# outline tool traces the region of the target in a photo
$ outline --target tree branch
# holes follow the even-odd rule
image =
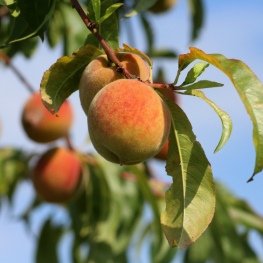
[[[124,68],[122,64],[117,57],[115,53],[110,47],[99,33],[97,29],[97,25],[89,19],[83,10],[78,1],[79,0],[71,0],[72,6],[72,7],[76,9],[76,10],[87,27],[90,31],[96,38],[99,42],[110,60],[118,66],[118,71],[122,72],[127,78],[132,79],[136,78],[138,77],[133,75],[125,68]]]
[[[20,80],[28,90],[30,93],[34,93],[35,91],[31,84],[29,83],[23,75],[12,63],[10,59],[5,53],[0,50],[0,59],[2,59],[4,61],[5,65],[11,68],[11,69],[14,73]]]

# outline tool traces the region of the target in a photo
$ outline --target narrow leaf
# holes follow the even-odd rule
[[[98,49],[91,45],[87,45],[82,47],[75,52],[70,56],[64,56],[58,59],[48,70],[44,72],[40,86],[40,90],[42,98],[43,103],[51,113],[56,113],[66,98],[78,89],[79,80],[84,69],[91,60],[103,53]]]
[[[98,21],[100,19],[101,15],[101,1],[99,0],[92,0],[90,1],[92,5],[92,9],[94,13],[95,17],[95,21]]]
[[[140,13],[145,10],[149,9],[157,0],[139,0],[141,1],[136,1],[136,2],[131,11],[126,14],[125,17],[127,18],[137,15],[139,13]]]
[[[166,100],[172,115],[172,126],[169,141],[169,150],[166,168],[167,174],[172,176],[173,182],[171,186],[167,191],[165,195],[166,208],[161,214],[161,223],[165,234],[170,246],[177,246],[180,248],[185,248],[196,240],[206,229],[213,218],[215,207],[215,193],[213,177],[210,165],[200,144],[196,140],[196,138],[192,131],[192,127],[185,114],[178,105]]]
[[[203,4],[202,0],[188,0],[189,4],[192,21],[192,25],[191,40],[195,40],[198,37],[200,29],[201,29],[203,25],[204,15]]]
[[[221,87],[224,85],[222,84],[217,82],[206,80],[201,80],[199,81],[189,85],[183,86],[179,86],[178,89],[181,90],[188,90],[201,89],[217,87]]]
[[[232,122],[229,116],[226,112],[222,110],[213,102],[206,97],[203,92],[202,92],[198,90],[191,90],[187,91],[183,94],[195,96],[200,98],[210,105],[212,107],[219,117],[221,121],[222,125],[222,132],[220,140],[214,152],[217,152],[223,147],[230,137],[232,130]]]
[[[220,54],[207,54],[200,50],[194,47],[190,47],[190,53],[183,55],[179,56],[179,71],[184,69],[186,67],[192,62],[197,59],[203,60],[213,65],[219,69],[229,77],[237,91],[252,121],[253,127],[253,137],[254,145],[256,153],[256,157],[254,169],[253,173],[251,177],[248,181],[252,181],[255,174],[256,174],[263,170],[263,85],[257,77],[249,67],[243,62],[239,60],[233,59],[229,59]]]
[[[187,75],[183,83],[182,82],[182,86],[185,85],[190,84],[196,81],[196,80],[205,70],[209,65],[209,63],[198,62],[200,63],[196,63],[193,68],[191,68],[187,74]]]
[[[48,219],[44,224],[41,231],[39,240],[37,245],[36,256],[36,263],[47,263],[45,262],[54,263],[59,263],[58,255],[57,251],[57,247],[59,240],[62,236],[63,230],[61,227],[58,227],[52,226],[50,219]]]
[[[110,7],[106,9],[106,13],[96,22],[99,24],[100,24],[107,19],[119,8],[124,4],[120,3],[117,3],[119,4],[114,4],[110,6]]]

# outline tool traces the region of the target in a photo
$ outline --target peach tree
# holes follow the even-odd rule
[[[183,255],[184,262],[240,262],[244,259],[259,262],[258,256],[253,250],[246,236],[237,231],[241,225],[247,234],[252,229],[263,235],[263,219],[253,211],[245,201],[237,198],[223,186],[215,182],[210,164],[201,145],[197,140],[188,117],[176,99],[168,99],[167,91],[175,96],[196,96],[213,108],[222,123],[222,133],[215,151],[219,151],[229,139],[232,131],[231,117],[206,96],[202,89],[222,87],[223,83],[198,79],[210,65],[224,73],[231,81],[252,122],[254,147],[256,153],[254,171],[248,177],[248,183],[263,169],[263,85],[247,65],[240,60],[228,58],[221,54],[209,54],[195,47],[189,47],[189,53],[178,55],[172,50],[156,49],[150,21],[146,14],[164,12],[175,5],[175,1],[130,1],[98,0],[82,1],[0,0],[0,57],[14,72],[29,89],[31,93],[40,92],[42,103],[33,109],[25,108],[27,118],[22,120],[24,130],[35,143],[57,143],[57,139],[64,139],[66,149],[49,147],[48,152],[30,154],[22,149],[6,147],[0,148],[0,202],[6,197],[11,201],[17,186],[22,181],[31,179],[37,193],[31,204],[20,216],[30,227],[30,218],[35,211],[49,202],[63,210],[69,220],[66,224],[56,222],[51,216],[44,221],[37,240],[36,262],[60,262],[57,250],[60,241],[67,232],[72,234],[71,261],[75,263],[86,262],[129,262],[128,250],[140,250],[145,242],[149,245],[150,251],[148,256],[151,262],[172,262],[178,253],[177,247],[186,251]],[[39,91],[32,89],[11,61],[18,52],[30,57],[35,47],[40,44],[38,38],[48,42],[50,49],[62,42],[64,54],[43,73]],[[96,151],[82,152],[70,141],[71,113],[67,112],[63,121],[63,105],[72,94],[79,91],[80,102],[87,117],[87,123],[83,123],[83,129],[89,130],[90,138]],[[125,26],[123,20],[128,20],[135,16],[140,19],[142,30],[147,40],[146,52],[125,43],[119,43],[120,28]],[[154,65],[151,58],[155,57],[176,59],[178,68],[173,82],[166,83],[161,76],[153,76]],[[169,144],[165,168],[171,182],[167,183],[154,176],[148,160],[154,157]],[[204,12],[202,1],[189,0],[192,14],[192,39],[197,39]],[[151,218],[147,220],[144,212],[150,210]]]

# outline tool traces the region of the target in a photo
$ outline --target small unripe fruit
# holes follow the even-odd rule
[[[75,196],[76,192],[80,186],[82,175],[81,162],[74,152],[63,148],[51,148],[41,156],[33,170],[32,177],[33,184],[37,193],[42,200],[47,202],[58,203],[65,203],[71,200]]]
[[[88,114],[88,127],[91,140],[96,150],[106,159],[114,163],[130,165],[142,162],[152,157],[158,153],[164,145],[169,135],[171,118],[169,110],[164,102],[156,92],[152,88],[137,80],[120,79],[113,82],[107,85],[97,93],[92,102]]]
[[[172,8],[175,4],[176,4],[177,0],[157,0],[154,5],[149,8],[149,11],[153,12],[151,13],[155,13],[157,14],[165,12]]]
[[[51,142],[67,135],[72,125],[73,121],[73,111],[71,106],[69,102],[65,101],[56,115],[51,114],[45,107],[42,102],[40,93],[34,93],[29,99],[26,103],[23,109],[22,114],[22,125],[28,137],[32,140],[39,143],[46,143]]]
[[[115,80],[120,79],[124,79],[125,77],[123,73],[118,71],[117,66],[109,61],[106,55],[101,55],[89,63],[85,69],[83,73],[80,81],[79,90],[80,101],[83,109],[86,114],[87,115],[90,104],[92,100],[99,90],[100,90],[106,85]],[[149,67],[143,59],[139,56],[135,54],[127,53],[117,53],[116,55],[121,62],[124,67],[133,75],[139,77],[143,81],[149,80],[151,76]]]

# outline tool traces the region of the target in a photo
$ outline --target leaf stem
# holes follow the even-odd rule
[[[110,60],[118,66],[118,71],[123,73],[127,78],[132,79],[137,78],[137,77],[131,74],[122,64],[117,57],[115,53],[110,47],[99,33],[97,29],[97,24],[93,22],[89,19],[79,3],[78,0],[71,0],[72,6],[72,7],[76,9],[76,10],[87,27],[90,31],[96,38],[99,42],[102,47],[109,58]]]
[[[12,64],[11,60],[4,52],[0,51],[0,60],[1,58],[4,62],[6,66],[10,67],[10,68],[19,79],[24,85],[30,93],[34,93],[35,91],[31,84],[27,81],[23,74]]]

